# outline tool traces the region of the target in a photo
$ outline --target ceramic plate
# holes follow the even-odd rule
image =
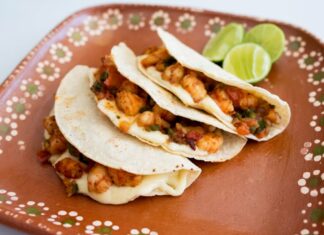
[[[210,37],[218,32],[226,24],[234,21],[241,23],[248,29],[258,23],[258,19],[194,9],[136,5],[107,5],[82,10],[72,15],[62,22],[39,43],[16,68],[2,86],[0,96],[0,221],[35,234],[110,234],[114,235],[137,234],[146,235],[171,234],[320,234],[324,227],[324,211],[323,206],[324,196],[324,144],[323,140],[324,116],[324,45],[311,35],[296,27],[275,21],[286,33],[286,49],[282,57],[274,65],[267,79],[258,84],[281,97],[290,104],[292,111],[292,119],[286,131],[277,137],[265,143],[249,142],[243,151],[233,160],[219,164],[208,164],[195,162],[203,169],[201,177],[180,197],[168,197],[140,198],[128,204],[119,206],[102,205],[84,196],[66,197],[63,185],[50,165],[40,165],[35,154],[40,149],[43,136],[42,120],[49,112],[52,107],[54,94],[64,74],[77,64],[99,66],[101,56],[109,52],[111,47],[122,40],[138,53],[148,47],[161,44],[155,31],[159,26],[173,33],[188,45],[200,52]]]

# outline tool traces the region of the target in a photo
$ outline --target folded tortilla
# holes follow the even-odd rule
[[[140,196],[170,195],[175,196],[181,195],[197,178],[202,170],[188,160],[179,156],[165,152],[161,149],[146,145],[141,142],[118,131],[97,108],[93,95],[89,88],[89,78],[90,68],[83,66],[77,66],[69,72],[62,81],[57,91],[55,100],[54,111],[56,122],[65,139],[81,153],[94,162],[110,168],[117,169],[136,175],[142,176],[141,182],[134,187],[128,186],[121,186],[111,185],[107,191],[100,193],[93,193],[88,190],[87,181],[88,172],[83,172],[82,177],[74,179],[78,189],[78,193],[84,194],[99,202],[107,204],[122,204],[133,200]],[[64,158],[69,158],[76,159],[67,151],[62,154],[51,157],[51,161],[54,167]],[[64,176],[58,174],[64,180]]]
[[[215,118],[202,112],[183,105],[176,97],[154,83],[143,75],[137,68],[137,62],[136,55],[124,43],[120,43],[119,45],[112,48],[111,54],[118,71],[127,79],[141,88],[162,108],[169,111],[176,116],[186,118],[186,119],[210,125],[219,129],[223,137],[223,143],[216,153],[209,153],[203,150],[196,148],[194,151],[189,145],[176,143],[170,140],[169,136],[159,131],[148,131],[138,125],[136,121],[137,116],[128,116],[124,113],[120,111],[116,105],[114,100],[103,99],[98,101],[98,107],[102,112],[108,116],[115,126],[120,127],[122,122],[126,122],[133,123],[127,131],[127,133],[151,145],[160,146],[169,152],[181,155],[187,157],[210,162],[219,162],[231,159],[239,153],[246,143],[246,139],[233,134],[232,130],[221,123]],[[94,78],[92,76],[91,83],[93,83]]]
[[[158,34],[169,54],[179,63],[186,68],[202,73],[207,77],[221,83],[234,87],[239,88],[262,99],[270,104],[275,106],[275,111],[281,116],[279,123],[273,124],[270,129],[269,133],[264,138],[257,138],[255,135],[251,134],[246,135],[246,137],[259,141],[263,141],[268,140],[281,133],[287,126],[290,120],[290,108],[288,104],[277,96],[262,88],[253,86],[245,82],[224,70],[184,44],[171,34],[161,29],[157,30]],[[138,66],[141,72],[153,81],[171,92],[175,95],[185,104],[192,107],[204,110],[217,118],[232,130],[236,132],[236,128],[232,123],[233,119],[231,115],[224,113],[216,102],[208,95],[198,102],[195,102],[189,93],[181,86],[174,85],[162,78],[162,74],[153,66],[145,68],[142,64],[142,62],[148,55],[143,55],[138,57]]]

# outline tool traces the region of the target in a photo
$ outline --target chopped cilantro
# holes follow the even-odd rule
[[[159,131],[160,130],[160,126],[158,125],[151,125],[147,128],[151,131]]]
[[[175,133],[174,132],[172,128],[167,128],[167,134],[171,136]]]
[[[95,81],[96,82],[92,85],[91,89],[96,92],[100,92],[101,91],[103,87],[101,82]]]
[[[258,121],[258,124],[259,126],[256,131],[257,134],[262,132],[266,127],[267,125],[265,120],[263,119],[262,119]]]
[[[104,82],[108,77],[109,75],[108,71],[105,71],[101,73],[100,77],[100,81]]]

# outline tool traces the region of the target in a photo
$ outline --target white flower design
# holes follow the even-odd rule
[[[205,36],[210,37],[216,35],[221,29],[225,24],[225,21],[220,19],[219,17],[214,17],[216,18],[209,19],[207,24],[203,27],[205,28],[204,34],[205,32]]]
[[[114,224],[110,221],[102,221],[96,220],[92,222],[92,224],[86,226],[86,228],[85,233],[88,234],[98,235],[103,234],[111,234],[112,231],[116,231],[119,230],[119,226],[117,225],[112,225]]]
[[[316,86],[322,83],[324,83],[324,66],[323,69],[322,67],[320,71],[319,69],[314,70],[314,72],[312,73],[310,73],[309,72],[307,81],[310,83],[311,83]]]
[[[104,25],[105,29],[111,30],[115,30],[119,28],[122,24],[123,20],[123,16],[120,12],[119,9],[108,9],[104,14],[103,12]]]
[[[192,31],[196,25],[196,21],[194,16],[190,14],[186,13],[180,16],[175,24],[175,27],[176,25],[178,31],[182,33],[187,33]]]
[[[139,30],[139,29],[144,27],[145,25],[145,18],[143,14],[141,13],[133,13],[129,15],[128,20],[128,28],[131,30]]]
[[[319,66],[321,62],[322,60],[323,62],[323,57],[321,53],[319,52],[313,51],[308,54],[304,54],[298,61],[299,67],[302,69],[311,70]]]
[[[100,19],[96,16],[89,16],[89,17],[85,19],[84,24],[84,30],[90,34],[88,35],[95,36],[101,35],[105,28],[105,26],[104,28],[105,22],[102,20],[98,20]]]
[[[16,122],[11,121],[11,119],[10,118],[6,118],[0,117],[0,141],[4,140],[8,141],[8,142],[12,140],[13,137],[17,136],[18,133],[17,128],[18,126]]]
[[[303,194],[309,194],[313,197],[315,197],[319,195],[320,194],[324,194],[324,173],[321,173],[321,171],[317,169],[312,172],[304,172],[303,174],[303,178],[299,179],[297,183],[301,188],[300,187],[300,192]]]
[[[48,60],[44,60],[46,61],[40,62],[38,64],[36,70],[40,75],[41,78],[50,81],[54,81],[54,80],[59,78],[60,76],[60,68],[56,67],[54,63],[48,61]]]
[[[147,228],[143,228],[140,230],[134,229],[133,228],[130,232],[131,235],[158,235],[158,233]]]
[[[64,45],[60,43],[55,43],[57,44],[52,44],[50,50],[50,54],[52,55],[52,59],[59,62],[61,64],[63,64],[71,61],[72,55],[72,53],[67,46],[64,46]]]
[[[29,110],[31,106],[30,104],[26,103],[26,102],[25,98],[19,98],[15,96],[10,99],[6,101],[6,112],[10,113],[11,114],[11,118],[14,119],[25,120],[28,114],[29,115],[30,115],[30,111]]]
[[[312,142],[314,143],[309,142],[305,142],[303,147],[300,151],[301,154],[304,155],[304,159],[307,161],[314,160],[315,162],[319,162],[323,157],[324,159],[324,141],[321,142],[319,139],[317,139]]]
[[[24,151],[26,149],[25,142],[23,140],[19,140],[17,143],[20,151]]]
[[[315,91],[311,91],[309,94],[309,96],[308,101],[313,104],[314,107],[318,107],[322,105],[324,105],[324,91],[323,93],[321,86],[319,89],[318,87]]]
[[[84,46],[88,40],[88,38],[83,31],[82,31],[78,28],[73,28],[73,27],[69,29],[67,33],[68,39],[69,42],[73,44],[73,45],[77,47]]]
[[[324,226],[324,222],[322,218],[324,212],[323,203],[321,200],[318,201],[314,203],[308,202],[306,207],[305,208],[301,210],[301,214],[304,216],[303,223],[306,226],[312,226],[301,230],[300,234],[304,234],[308,235],[310,234],[319,235],[319,231],[316,229],[320,223],[323,227]]]
[[[44,94],[45,87],[39,83],[41,82],[37,80],[33,80],[29,78],[26,80],[22,80],[22,82],[20,86],[20,90],[24,92],[24,96],[27,98],[31,97],[33,100],[37,100],[38,98],[43,96]]]
[[[324,110],[323,112],[322,110],[321,115],[319,118],[317,115],[313,115],[312,117],[312,121],[310,122],[310,126],[314,128],[315,132],[319,132],[321,131],[323,126],[324,126]]]
[[[15,208],[16,211],[18,211],[18,213],[34,217],[36,216],[45,215],[45,212],[49,210],[49,208],[45,206],[45,203],[43,202],[39,202],[37,203],[33,201],[29,201],[25,204],[20,204],[16,207]]]
[[[66,228],[69,228],[73,226],[79,226],[81,221],[83,220],[83,217],[79,215],[78,214],[77,212],[73,211],[68,212],[64,210],[61,210],[56,213],[58,214],[52,214],[47,220],[51,222],[55,225],[62,226]]]
[[[297,57],[302,53],[305,51],[306,42],[299,36],[289,36],[289,37],[285,42],[285,55],[289,57],[291,56],[293,57]]]
[[[10,205],[14,202],[18,200],[18,198],[15,192],[8,192],[7,190],[1,189],[0,190],[0,204],[4,204],[3,203]]]
[[[169,24],[171,23],[170,17],[168,13],[162,10],[160,10],[153,13],[149,22],[151,30],[154,31],[158,29],[158,28],[167,29]]]

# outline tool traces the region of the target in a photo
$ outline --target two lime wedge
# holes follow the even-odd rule
[[[225,27],[215,36],[210,39],[204,48],[203,55],[210,60],[216,62],[223,61],[223,68],[227,71],[235,75],[248,83],[255,83],[265,78],[270,71],[272,63],[279,59],[284,49],[285,37],[283,31],[278,27],[276,25],[267,23],[258,25],[254,27],[244,35],[244,29],[242,25],[234,23],[230,23]]]

